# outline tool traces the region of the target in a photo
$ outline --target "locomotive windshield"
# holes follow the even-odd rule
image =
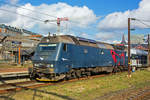
[[[40,55],[45,56],[49,56],[56,51],[57,47],[57,46],[56,42],[54,45],[54,43],[52,44],[46,43],[42,43],[38,45],[35,55],[37,55],[42,56]]]
[[[40,44],[39,47],[40,51],[47,51],[56,50],[56,44]]]
[[[38,44],[38,45],[36,49],[35,53],[32,59],[33,62],[46,61],[54,61],[56,58],[57,49],[59,44],[57,43],[42,43]]]

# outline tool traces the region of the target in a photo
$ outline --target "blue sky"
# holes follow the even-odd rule
[[[61,34],[72,34],[70,35],[80,36],[106,42],[113,43],[118,42],[124,33],[127,38],[127,20],[129,17],[133,17],[139,19],[150,20],[150,0],[7,0],[10,4],[19,5],[19,7],[13,7],[10,5],[6,3],[6,4],[1,2],[0,8],[6,9],[18,13],[15,15],[16,14],[11,14],[6,11],[1,11],[0,9],[0,23],[2,23],[17,27],[23,28],[39,33],[46,34],[49,32],[56,33],[57,28],[56,23],[56,22],[45,24],[42,22],[43,21],[47,19],[51,20],[55,20],[59,17],[68,17],[70,21],[66,22],[65,21],[61,22]],[[132,21],[131,23],[131,27],[137,29],[134,31],[130,33],[135,34],[145,34],[149,33],[150,29],[142,29],[148,26],[143,25],[146,24],[150,26],[150,22],[144,22],[144,24],[140,22],[136,21]],[[42,20],[42,21],[40,22],[17,14],[20,14],[25,15]],[[37,13],[40,12],[48,14],[57,17],[52,17]],[[25,9],[30,9],[34,11],[32,12],[28,10],[27,10]]]
[[[97,16],[101,16],[105,15],[104,16],[110,13],[120,11],[125,11],[130,9],[130,10],[138,8],[138,5],[141,0],[20,0],[19,3],[22,4],[31,3],[33,5],[38,6],[44,3],[47,4],[55,4],[53,3],[63,2],[73,6],[86,6],[94,11],[94,12]]]

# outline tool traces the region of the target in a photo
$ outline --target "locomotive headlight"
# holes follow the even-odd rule
[[[55,66],[52,64],[47,64],[47,67],[49,67],[53,68]]]
[[[39,66],[39,64],[34,64],[35,67]]]
[[[55,65],[51,64],[51,68],[55,67],[53,66]]]

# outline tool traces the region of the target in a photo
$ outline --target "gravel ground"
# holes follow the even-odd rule
[[[17,72],[28,71],[28,68],[0,68],[0,73],[4,73],[7,72],[5,73],[10,72]]]
[[[114,92],[108,93],[103,96],[99,97],[93,100],[135,100],[136,97],[139,96],[144,93],[144,91],[150,90],[150,86],[148,87],[140,88],[138,89],[135,87],[130,88],[122,90],[121,90]],[[144,100],[149,100],[150,100],[150,96],[146,96],[147,99]],[[143,100],[144,99],[137,99],[139,100]]]

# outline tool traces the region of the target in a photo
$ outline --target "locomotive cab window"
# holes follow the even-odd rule
[[[40,51],[51,51],[56,50],[56,44],[40,44],[39,47],[40,47]]]
[[[63,49],[66,53],[67,51],[67,44],[64,44]]]

